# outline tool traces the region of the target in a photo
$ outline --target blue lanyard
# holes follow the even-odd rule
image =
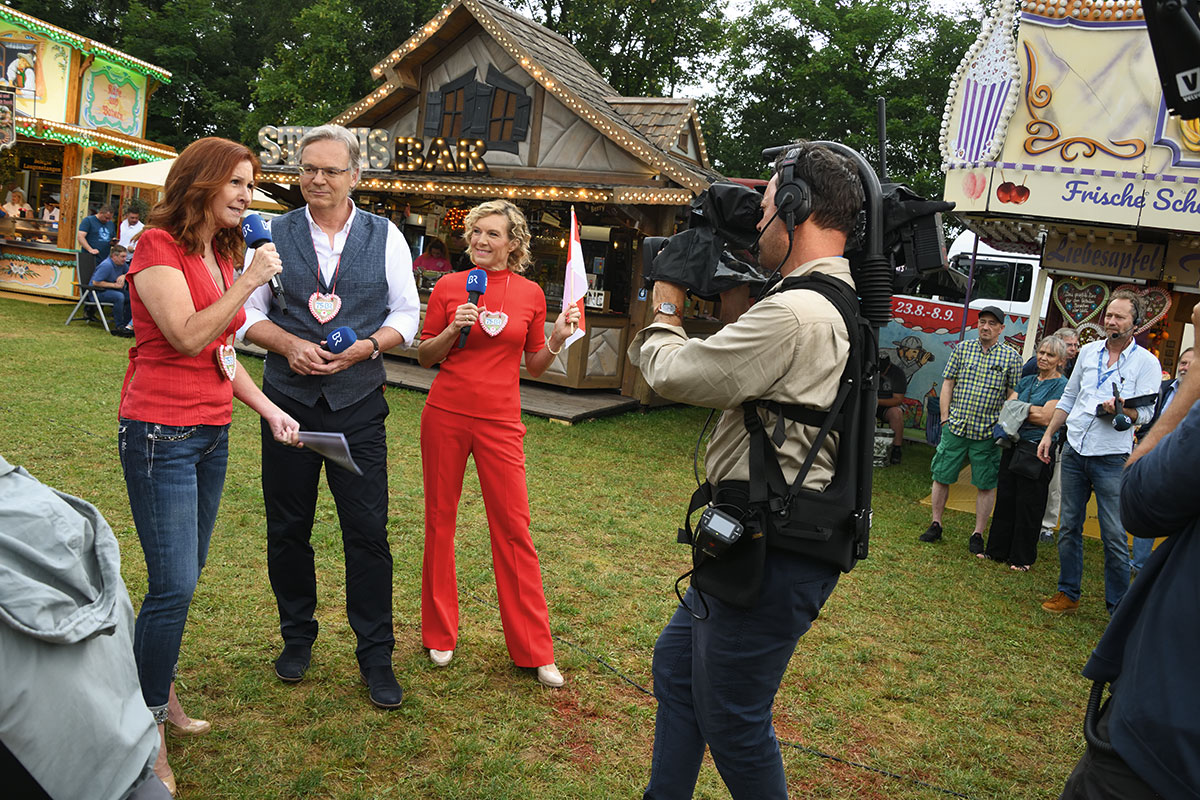
[[[1135,342],[1131,342],[1130,346],[1119,354],[1116,364],[1112,368],[1105,371],[1105,360],[1107,352],[1106,346],[1099,349],[1098,356],[1098,366],[1097,389],[1103,388],[1104,384],[1114,371],[1119,372],[1121,365],[1121,360],[1125,357],[1126,353],[1131,354],[1138,346]],[[1123,377],[1119,377],[1120,384],[1123,384]]]

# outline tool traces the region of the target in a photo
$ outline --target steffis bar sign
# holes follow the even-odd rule
[[[425,140],[413,137],[393,137],[390,131],[383,129],[349,128],[359,139],[363,169],[423,172],[488,174],[488,168],[483,158],[487,148],[482,140],[460,139],[453,143],[439,136]],[[299,126],[265,126],[258,131],[259,157],[263,166],[282,164],[298,167],[298,143],[310,128]]]

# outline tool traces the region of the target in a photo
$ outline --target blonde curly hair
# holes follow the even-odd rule
[[[502,215],[508,223],[508,236],[518,245],[508,256],[508,267],[512,272],[523,274],[531,261],[531,237],[528,224],[524,215],[518,207],[506,200],[485,201],[470,210],[464,220],[464,237],[470,242],[470,231],[480,219],[493,215]]]

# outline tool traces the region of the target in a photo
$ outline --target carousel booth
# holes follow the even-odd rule
[[[1102,337],[1101,318],[1108,296],[1117,288],[1132,288],[1145,298],[1147,311],[1136,341],[1156,353],[1165,372],[1173,375],[1179,353],[1194,341],[1189,319],[1200,288],[1200,128],[1195,120],[1185,122],[1167,113],[1139,0],[1111,3],[1095,0],[1049,3],[1003,0],[964,59],[952,87],[943,122],[941,149],[946,175],[945,194],[969,226],[993,247],[1040,252],[1041,266],[1031,306],[1039,309],[1048,291],[1051,301],[1043,329],[1052,331],[1065,324],[1078,328],[1083,343]],[[1037,338],[1037,314],[1033,314],[1024,339],[1025,357],[1032,355]]]
[[[0,219],[0,290],[65,298],[76,297],[75,274],[78,222],[103,204],[113,205],[115,213],[131,193],[117,186],[75,178],[112,167],[173,157],[175,149],[144,139],[149,95],[160,85],[170,81],[170,73],[99,42],[75,34],[5,6],[0,6],[0,198],[6,214]]]
[[[671,235],[693,197],[719,176],[710,171],[693,102],[685,99],[620,97],[565,39],[491,0],[462,0],[451,3],[371,70],[380,86],[332,121],[357,131],[366,154],[355,198],[359,206],[391,218],[403,229],[417,256],[435,240],[445,245],[450,264],[432,262],[430,267],[467,267],[462,226],[467,210],[486,199],[506,198],[522,208],[533,233],[533,264],[525,274],[544,288],[551,322],[561,308],[572,208],[578,217],[590,291],[586,299],[586,337],[561,353],[539,381],[575,388],[608,388],[648,401],[650,392],[625,359],[630,335],[643,326],[649,306],[641,285],[640,242],[645,235]],[[259,132],[265,182],[298,185],[297,144],[305,128],[270,125]],[[711,304],[696,302],[688,310],[687,329],[701,335],[718,327]],[[432,268],[417,275],[423,302],[442,273]],[[392,352],[415,359],[415,347]]]

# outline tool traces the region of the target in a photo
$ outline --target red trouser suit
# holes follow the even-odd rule
[[[426,405],[423,412],[420,437],[425,495],[425,546],[422,579],[422,639],[426,649],[455,650],[458,635],[459,615],[454,546],[457,513],[468,454],[474,456],[487,515],[502,624],[509,653],[517,667],[537,667],[555,662],[538,557],[529,534],[530,519],[523,446],[525,426],[518,421],[489,420],[458,414]]]

